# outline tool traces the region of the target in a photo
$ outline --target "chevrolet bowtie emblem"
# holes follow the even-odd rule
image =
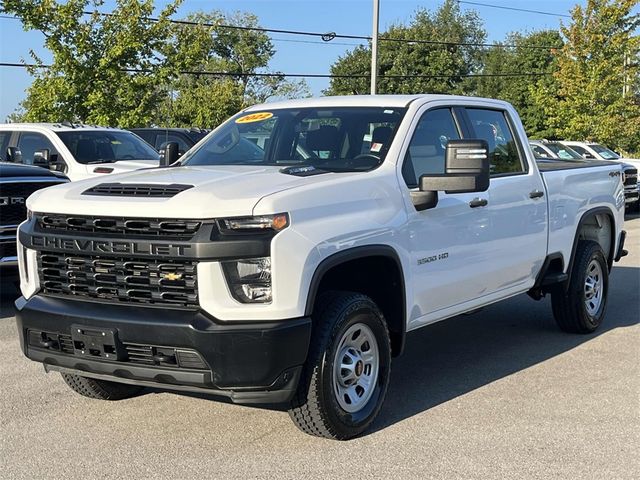
[[[166,273],[162,275],[162,278],[166,280],[173,281],[177,280],[181,280],[183,276],[181,273],[177,273],[169,272],[171,273]]]

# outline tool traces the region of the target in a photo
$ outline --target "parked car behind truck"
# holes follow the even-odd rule
[[[585,161],[598,160],[611,160],[608,158],[594,158],[592,154],[588,157],[582,155],[572,148],[561,142],[556,141],[538,140],[530,140],[530,146],[537,159],[548,159],[568,161],[574,161],[581,160]],[[634,165],[616,160],[622,165],[624,190],[625,194],[625,202],[628,209],[638,208],[640,196],[640,183],[638,183],[638,170]],[[613,151],[609,156],[616,154]],[[585,150],[577,146],[581,151]]]
[[[12,124],[0,124],[0,160],[13,163],[40,166],[65,173],[73,181],[113,173],[117,173],[158,166],[159,162],[159,154],[139,137],[125,130],[66,123],[14,123]]]
[[[27,219],[26,199],[34,192],[40,189],[67,182],[69,180],[61,173],[48,171],[32,166],[16,165],[0,161],[0,278],[16,277],[18,266],[16,244],[16,237],[18,225]]]
[[[524,293],[537,300],[550,293],[554,316],[562,331],[590,334],[604,322],[610,269],[624,254],[624,198],[619,164],[551,162],[538,168],[518,116],[512,105],[498,100],[438,95],[405,96],[355,96],[297,100],[254,106],[235,115],[169,168],[140,171],[46,190],[29,198],[30,219],[19,230],[22,298],[16,302],[18,329],[24,354],[50,371],[59,371],[69,386],[82,395],[102,399],[129,398],[145,386],[213,393],[240,403],[283,403],[297,426],[308,434],[339,439],[352,438],[365,430],[379,413],[388,388],[392,357],[402,354],[408,331]],[[261,155],[244,156],[244,141],[267,135]]]
[[[133,128],[128,130],[139,136],[162,154],[167,144],[174,142],[178,144],[178,154],[182,155],[208,134],[209,130],[197,128],[151,128]]]

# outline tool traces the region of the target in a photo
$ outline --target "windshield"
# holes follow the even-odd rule
[[[406,112],[403,108],[353,107],[349,108],[307,108],[266,110],[258,112],[240,113],[230,119],[183,158],[182,165],[236,165],[265,166],[269,165],[286,166],[312,166],[323,170],[340,171],[366,171],[377,167],[384,160],[397,126]]]
[[[622,158],[617,154],[608,148],[598,144],[590,144],[589,147],[593,149],[597,153],[605,160],[614,160]]]
[[[548,142],[544,144],[550,150],[560,159],[570,160],[574,159],[581,160],[585,160],[582,156],[574,150],[569,147],[562,144],[558,142]]]
[[[126,160],[159,160],[159,155],[153,148],[137,136],[129,132],[98,130],[94,131],[81,130],[77,131],[71,131],[55,132],[67,147],[78,163],[86,164],[99,163],[108,163]]]

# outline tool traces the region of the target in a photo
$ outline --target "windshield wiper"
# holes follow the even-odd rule
[[[109,163],[114,163],[117,161],[113,159],[97,159],[99,160],[91,161],[87,162],[87,164],[92,164]]]

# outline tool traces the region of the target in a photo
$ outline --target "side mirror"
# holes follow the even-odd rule
[[[20,149],[16,147],[8,147],[7,152],[7,160],[8,162],[17,163],[22,163],[22,154]]]
[[[422,175],[419,181],[419,192],[413,192],[412,197],[414,205],[418,211],[435,207],[438,201],[437,192],[456,193],[483,192],[489,188],[490,180],[490,165],[488,143],[484,140],[449,140],[446,146],[445,161],[445,173]]]
[[[172,164],[178,160],[179,156],[179,146],[177,142],[168,142],[164,148],[160,156],[160,166],[168,166]]]
[[[584,158],[589,159],[595,159],[595,156],[588,152],[585,152],[583,155]]]
[[[33,161],[33,165],[38,166],[45,167],[49,167],[51,162],[50,161],[50,151],[47,149],[41,149],[43,150],[38,150],[34,152]]]

